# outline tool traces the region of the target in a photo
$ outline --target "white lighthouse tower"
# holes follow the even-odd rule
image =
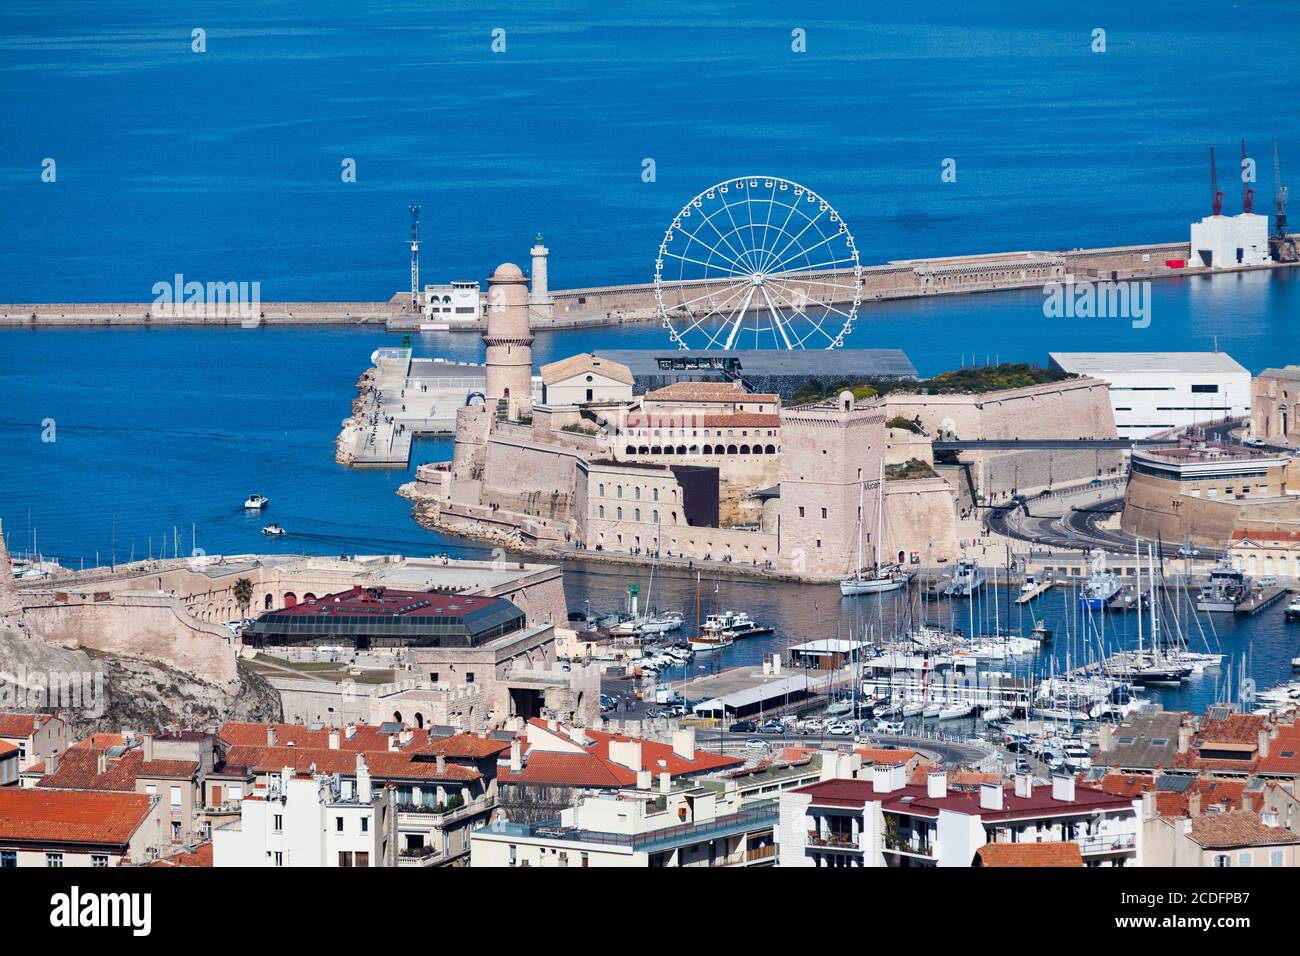
[[[548,282],[547,261],[549,250],[544,244],[542,235],[538,233],[530,251],[532,267],[529,300],[530,311],[537,317],[543,320],[553,319],[554,304],[549,292]]]

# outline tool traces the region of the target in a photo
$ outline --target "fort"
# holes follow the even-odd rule
[[[424,464],[399,492],[414,500],[416,520],[427,526],[546,556],[701,564],[812,581],[836,580],[855,572],[860,541],[892,562],[931,567],[956,560],[958,511],[1001,492],[1094,475],[1103,467],[1100,453],[1062,453],[1058,464],[1026,451],[973,451],[958,463],[935,463],[935,440],[1115,438],[1116,428],[1105,382],[1063,373],[1025,387],[932,394],[908,387],[905,374],[884,375],[892,381],[887,394],[845,391],[803,404],[788,404],[779,392],[752,391],[740,377],[694,377],[706,369],[647,370],[650,382],[665,374],[669,383],[637,392],[646,379],[607,353],[580,354],[542,366],[538,380],[532,378],[530,299],[521,269],[504,263],[489,280],[483,390],[456,409],[452,461]],[[911,364],[888,357],[875,365],[897,373]]]

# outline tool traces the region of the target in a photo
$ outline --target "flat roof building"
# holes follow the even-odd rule
[[[710,382],[741,380],[752,391],[777,393],[788,400],[802,385],[815,380],[827,385],[842,380],[856,381],[873,378],[890,379],[916,379],[917,371],[905,354],[898,349],[760,350],[676,350],[672,349],[602,350],[592,353],[604,359],[621,363],[631,371],[638,393],[662,388],[684,381]]]
[[[401,590],[379,586],[355,586],[348,590],[266,613],[245,631],[244,640],[256,646],[275,645],[351,644],[362,650],[374,647],[475,647],[525,627],[525,613],[510,602],[502,598]]]
[[[1063,371],[1106,381],[1120,438],[1145,438],[1171,429],[1219,421],[1225,418],[1249,416],[1251,408],[1251,373],[1224,352],[1055,352],[1048,354],[1051,365]]]

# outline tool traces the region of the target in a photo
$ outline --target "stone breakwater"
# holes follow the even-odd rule
[[[1007,252],[891,261],[862,268],[862,300],[875,301],[1032,288],[1065,281],[1122,281],[1293,267],[1298,263],[1271,263],[1225,269],[1192,267],[1188,241],[1099,248]],[[411,310],[408,293],[397,292],[388,301],[320,302],[260,302],[255,317],[247,318],[237,314],[163,315],[154,303],[34,303],[0,304],[0,327],[186,325],[241,326],[274,325],[373,324],[393,329],[418,330],[420,317]],[[534,330],[591,328],[660,321],[653,283],[635,283],[552,291],[554,315],[530,317]],[[481,332],[485,326],[481,321],[456,324],[453,330]],[[683,288],[681,298],[691,298],[690,286]]]

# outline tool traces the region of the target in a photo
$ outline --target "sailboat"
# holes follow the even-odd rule
[[[865,482],[859,482],[858,534],[856,570],[853,576],[840,581],[841,595],[848,596],[889,592],[900,589],[910,581],[910,574],[897,564],[885,565],[881,563],[881,550],[883,535],[884,505],[884,461],[882,456],[878,485],[877,508],[877,530],[874,543],[874,564],[864,575],[863,568],[863,530],[865,513],[863,507]]]
[[[700,616],[700,600],[699,595],[700,575],[697,571],[696,604],[696,634],[688,638],[689,648],[693,651],[705,651],[718,650],[732,645],[735,641],[734,632],[723,630],[706,631],[701,627]]]

